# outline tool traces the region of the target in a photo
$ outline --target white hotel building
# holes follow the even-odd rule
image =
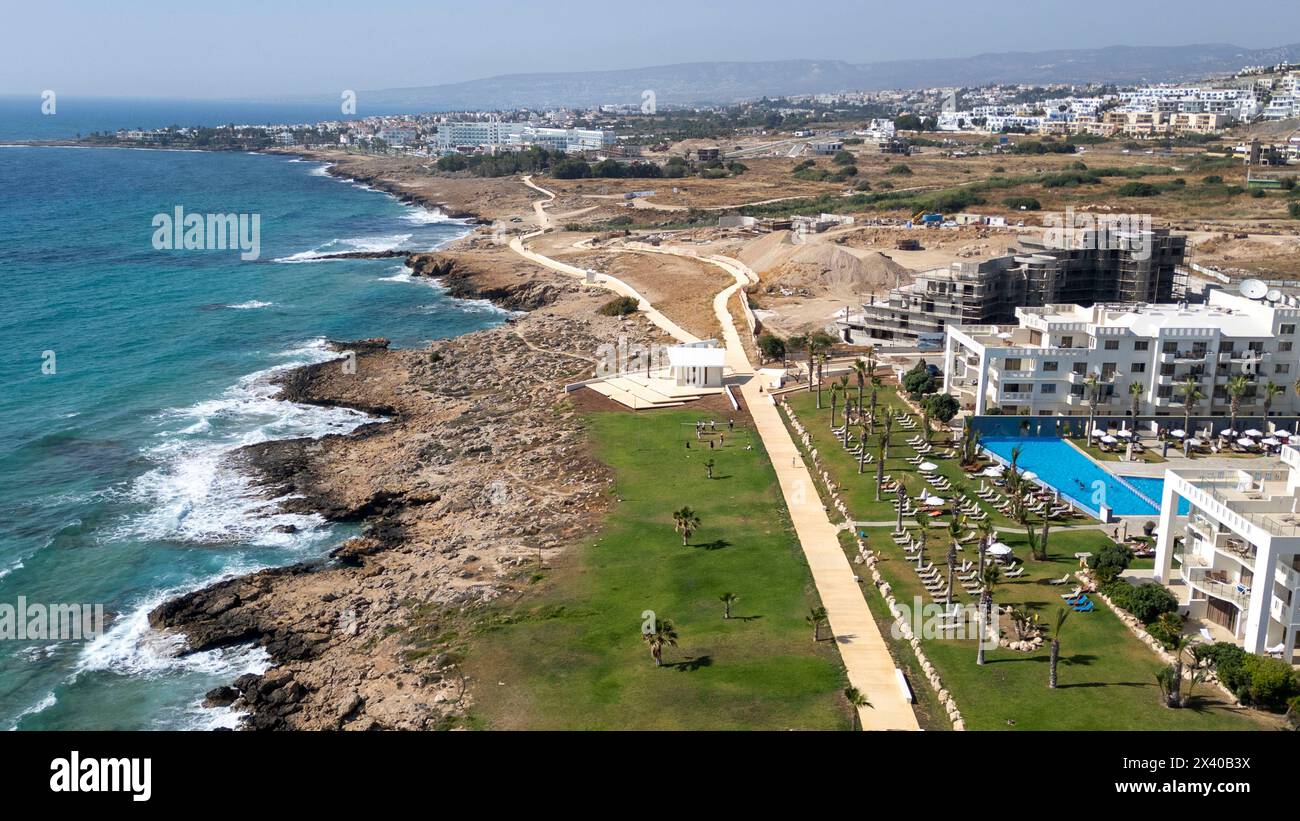
[[[1248,652],[1276,654],[1293,662],[1300,614],[1300,450],[1288,445],[1282,449],[1283,468],[1219,470],[1172,469],[1165,472],[1154,574],[1156,580],[1172,587],[1192,617],[1218,626],[1210,629],[1217,639],[1226,639],[1228,634]],[[1187,513],[1179,515],[1180,499],[1187,499]]]
[[[1263,416],[1263,386],[1270,380],[1287,390],[1273,397],[1270,414],[1290,417],[1300,413],[1300,403],[1292,386],[1300,375],[1300,353],[1296,348],[1300,309],[1293,297],[1274,304],[1215,289],[1204,305],[1154,304],[1098,304],[1087,308],[1071,304],[1016,309],[1017,325],[948,325],[945,332],[944,391],[957,397],[963,408],[982,415],[997,407],[1006,415],[1088,415],[1087,378],[1095,375],[1101,379],[1099,414],[1118,416],[1131,412],[1130,383],[1142,385],[1138,416],[1183,416],[1183,399],[1178,387],[1194,375],[1204,397],[1194,407],[1192,416],[1227,415],[1230,400],[1226,386],[1232,377],[1243,373],[1251,382],[1241,402],[1240,416]]]

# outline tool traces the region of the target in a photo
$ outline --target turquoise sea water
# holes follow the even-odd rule
[[[0,729],[204,727],[231,720],[227,714],[197,707],[203,691],[266,663],[260,651],[236,649],[181,658],[147,629],[146,612],[165,598],[224,576],[316,556],[347,534],[314,517],[270,515],[241,475],[223,466],[222,456],[242,443],[346,431],[366,420],[354,412],[296,406],[274,400],[266,379],[274,370],[325,358],[321,340],[386,336],[402,347],[491,326],[505,317],[490,305],[452,300],[433,285],[410,279],[398,260],[312,261],[321,252],[435,247],[467,230],[464,225],[325,174],[316,164],[268,156],[110,149],[0,148],[0,461],[0,603],[102,603],[110,616],[109,631],[90,642],[0,641]],[[235,251],[156,251],[151,220],[179,205],[189,212],[259,214],[262,257],[242,262]],[[274,530],[282,524],[297,524],[297,534]]]

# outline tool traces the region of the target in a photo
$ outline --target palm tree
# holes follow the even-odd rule
[[[824,352],[820,352],[820,345],[818,345],[819,351],[817,355],[817,408],[821,409],[821,397],[825,366],[827,361],[827,356]]]
[[[1095,428],[1095,421],[1096,407],[1100,386],[1100,378],[1098,374],[1094,372],[1086,377],[1084,381],[1086,394],[1089,402],[1089,410],[1087,430],[1087,435],[1091,438],[1092,432]],[[1090,438],[1086,441],[1092,441]]]
[[[787,348],[792,351],[801,350],[807,351],[807,356],[809,372],[809,382],[808,391],[812,390],[811,370],[812,366],[812,353],[810,349],[810,337],[807,335],[796,335],[790,337],[787,342]]]
[[[860,358],[854,361],[852,368],[855,375],[858,391],[858,406],[860,410],[863,406],[864,390],[867,378],[867,367],[866,362]]]
[[[885,430],[883,435],[884,451],[884,457],[887,458],[889,450],[889,443],[892,430],[892,422],[893,416],[892,411],[887,410],[885,416]]]
[[[1134,425],[1136,428],[1138,414],[1140,409],[1141,398],[1145,388],[1141,382],[1135,381],[1129,384],[1128,390],[1131,400],[1131,414],[1133,418]]]
[[[959,542],[966,524],[965,517],[959,513],[948,523],[948,532],[951,540],[949,545],[947,559],[948,563],[947,584],[947,590],[945,602],[946,606],[950,606],[952,602],[953,579],[956,565]]]
[[[996,586],[1000,579],[1000,571],[997,565],[993,564],[984,568],[981,577],[982,588],[980,596],[980,605],[982,618],[979,633],[977,665],[985,665],[985,631],[992,633],[993,594]]]
[[[852,726],[855,731],[861,729],[859,712],[861,708],[870,706],[868,701],[862,693],[856,687],[850,686],[844,690],[845,697],[851,708],[852,716]]]
[[[1237,427],[1237,416],[1239,412],[1242,398],[1250,387],[1250,380],[1243,374],[1237,374],[1229,379],[1226,385],[1226,391],[1230,398],[1230,426],[1235,431]]]
[[[814,642],[821,641],[820,633],[821,625],[827,620],[827,610],[823,607],[818,607],[811,610],[809,615],[806,617],[806,621],[814,627]]]
[[[740,598],[737,594],[730,592],[724,592],[719,598],[724,605],[724,620],[729,620],[731,617],[731,611],[732,605]]]
[[[708,479],[713,479],[713,471],[716,463],[714,459],[710,458],[705,461],[704,465],[706,469]]]
[[[978,522],[977,527],[980,537],[978,545],[978,575],[982,577],[985,566],[986,549],[992,544],[996,530],[990,518],[985,518]]]
[[[875,346],[867,346],[864,351],[867,367],[867,378],[874,378],[877,364],[876,358],[877,350]]]
[[[1174,662],[1171,668],[1167,668],[1169,678],[1166,688],[1166,704],[1172,708],[1180,708],[1186,705],[1187,701],[1183,696],[1182,690],[1184,659],[1184,653],[1192,642],[1191,637],[1186,635],[1178,635],[1169,648],[1174,657]]]
[[[868,430],[865,422],[859,419],[859,442],[860,452],[858,456],[858,474],[864,473],[867,450],[867,442]]]
[[[1058,665],[1060,649],[1060,639],[1063,627],[1069,615],[1070,610],[1062,606],[1056,613],[1051,633],[1051,638],[1049,677],[1049,689],[1056,689],[1058,681]]]
[[[879,502],[882,496],[885,461],[885,454],[886,446],[884,434],[882,435],[878,446],[877,455],[876,488],[875,501]],[[864,439],[864,450],[865,448],[865,437]],[[901,520],[899,529],[901,530]]]
[[[1195,376],[1189,374],[1184,382],[1177,387],[1183,396],[1184,404],[1184,423],[1183,430],[1187,432],[1190,425],[1190,416],[1196,404],[1204,395],[1200,389],[1200,385]]]
[[[683,546],[687,546],[690,536],[699,529],[701,523],[699,518],[690,506],[685,506],[673,513],[673,517],[675,525],[675,530],[681,534]]]
[[[836,418],[836,407],[840,388],[838,384],[832,383],[830,391],[831,410],[830,423],[830,427],[834,430]]]
[[[917,566],[918,572],[924,564],[924,557],[928,542],[928,535],[924,524],[918,534],[918,539],[919,543],[918,547]]]
[[[1263,400],[1264,416],[1268,418],[1275,397],[1284,393],[1286,389],[1269,379],[1263,387]]]
[[[651,626],[644,627],[642,634],[643,640],[649,645],[651,656],[656,666],[662,666],[662,654],[664,646],[676,646],[678,635],[671,620],[660,620],[656,618]]]

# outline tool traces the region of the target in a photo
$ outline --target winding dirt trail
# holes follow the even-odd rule
[[[916,716],[900,689],[894,664],[887,645],[870,611],[838,538],[839,528],[832,522],[816,490],[812,478],[770,395],[764,391],[746,354],[737,326],[728,308],[729,299],[742,287],[759,282],[756,274],[738,260],[719,255],[702,256],[676,247],[635,246],[628,251],[684,256],[714,265],[732,275],[736,282],[713,297],[713,308],[722,329],[731,384],[738,385],[774,468],[789,512],[851,684],[864,694],[867,704],[859,709],[860,726],[865,730],[919,730]],[[599,273],[592,281],[618,293],[636,298],[654,323],[681,341],[698,341],[656,310],[625,282]],[[587,279],[587,272],[526,249],[522,241],[542,232],[512,239],[511,248],[526,258],[551,269]],[[544,208],[555,196],[524,178],[525,184],[548,197],[533,204],[541,222],[550,223]]]

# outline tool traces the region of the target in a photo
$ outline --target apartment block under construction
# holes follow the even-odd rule
[[[849,313],[835,323],[844,342],[894,347],[938,347],[949,324],[996,324],[1014,322],[1016,308],[1068,303],[1089,306],[1098,302],[1165,303],[1182,300],[1187,286],[1184,268],[1185,237],[1172,235],[1166,228],[1139,231],[1073,231],[1039,240],[1021,240],[1022,250],[978,261],[954,262],[949,267],[919,272],[912,283],[893,288],[886,298],[862,305],[861,313]]]

